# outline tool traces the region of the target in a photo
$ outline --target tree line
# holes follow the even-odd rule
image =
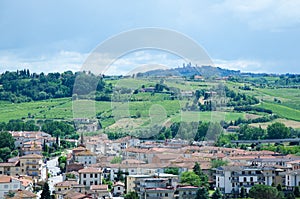
[[[25,69],[20,71],[8,72],[10,71],[5,72],[0,75],[0,85],[3,85],[0,88],[0,99],[10,101],[16,103],[24,102],[28,102],[34,100],[42,100],[54,98],[71,97],[73,93],[78,96],[87,95],[93,92],[100,92],[99,95],[104,92],[107,93],[111,92],[111,85],[106,85],[104,81],[102,76],[97,76],[89,72],[79,72],[73,73],[72,71],[68,71],[61,73],[50,73],[46,74],[42,73],[30,73],[30,71]]]

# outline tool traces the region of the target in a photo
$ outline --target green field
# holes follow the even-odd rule
[[[272,110],[275,113],[281,117],[292,120],[300,121],[300,111],[280,104],[268,102],[264,102],[260,104],[257,106]]]
[[[23,103],[13,103],[2,101],[0,101],[0,121],[2,122],[6,122],[12,119],[18,119],[27,118],[29,114],[34,115],[36,119],[53,118],[54,119],[70,118],[72,114],[70,107],[72,107],[67,104],[71,105],[71,99],[69,98],[63,98],[59,99],[54,99],[42,101]]]
[[[101,124],[105,127],[112,125],[120,119],[128,118],[135,119],[145,125],[151,122],[155,118],[159,120],[172,122],[187,121],[233,121],[239,118],[246,119],[248,114],[244,113],[230,112],[231,108],[220,111],[206,112],[186,111],[182,111],[187,105],[191,104],[192,99],[174,100],[170,100],[170,95],[165,93],[139,93],[137,94],[121,94],[123,102],[109,102],[86,100],[77,100],[72,102],[71,98],[54,99],[41,101],[22,103],[12,103],[4,101],[0,101],[0,122],[7,122],[12,119],[29,119],[33,118],[37,120],[43,119],[71,120],[74,118],[96,118],[97,114],[100,118]],[[245,85],[245,83],[230,82],[226,82],[227,86],[234,91],[251,95],[263,100],[260,104],[256,105],[271,110],[282,118],[285,118],[289,120],[300,121],[300,96],[299,89],[281,88],[282,89],[262,88],[258,88],[251,86],[251,90],[243,90],[238,88]],[[224,83],[223,81],[209,82],[202,82],[184,81],[181,79],[167,79],[163,82],[171,87],[175,87],[181,90],[209,89],[214,86],[220,83]],[[141,88],[142,85],[149,86],[153,86],[161,80],[148,78],[141,79],[127,78],[129,79],[107,80],[107,83],[111,83],[114,87]],[[274,103],[274,97],[282,102],[280,103]],[[254,113],[253,117],[262,115],[259,113]]]
[[[222,120],[227,121],[229,121],[227,122],[236,120],[239,118],[245,118],[245,113],[227,112],[214,111],[210,112],[206,112],[186,111],[182,111],[174,117],[172,119],[173,122],[185,121],[188,122],[196,121],[213,122],[219,122]]]

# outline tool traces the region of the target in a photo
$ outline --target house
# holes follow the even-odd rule
[[[95,198],[112,198],[110,197],[111,195],[108,189],[108,185],[91,185],[90,188],[90,190],[92,194],[94,197]]]
[[[60,191],[69,190],[73,188],[73,185],[78,185],[79,183],[75,180],[68,180],[66,181],[65,181],[57,183],[54,185],[55,191],[56,194],[62,192]]]
[[[88,165],[95,164],[96,162],[96,154],[91,152],[90,150],[86,149],[83,151],[81,151],[74,154],[75,162],[84,163],[82,164]]]
[[[240,128],[239,126],[228,126],[226,130],[228,132],[234,133],[238,131]]]
[[[182,91],[180,92],[182,97],[193,97],[194,93],[193,91]]]
[[[5,197],[5,199],[37,199],[37,195],[31,192],[26,190],[21,190],[20,189],[16,190],[10,191],[10,193],[8,193]]]
[[[178,186],[176,190],[178,192],[178,196],[175,196],[175,198],[180,199],[192,199],[196,198],[197,191],[199,190],[199,187],[195,186],[185,185],[187,186]]]
[[[113,196],[120,196],[124,194],[125,192],[125,184],[121,182],[117,182],[113,184],[113,190],[112,188]]]
[[[78,171],[79,175],[79,183],[86,186],[86,187],[90,187],[92,185],[98,185],[102,184],[102,170],[98,168],[88,167],[85,168]]]
[[[22,188],[22,184],[21,181],[16,178],[14,178],[10,176],[4,175],[0,175],[0,198],[4,198],[5,195],[11,190],[15,190],[20,189]]]

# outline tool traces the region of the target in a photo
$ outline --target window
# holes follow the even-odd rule
[[[118,190],[120,190],[120,187],[118,187]]]
[[[97,185],[98,184],[97,181],[94,181],[94,184]]]
[[[252,182],[253,181],[253,177],[250,177],[250,181]]]
[[[86,174],[83,174],[83,178],[86,178]]]
[[[4,185],[4,188],[7,189],[8,187],[8,185]]]
[[[95,176],[96,179],[98,177],[96,173]]]
[[[93,174],[90,174],[90,177],[93,178]]]
[[[84,179],[83,184],[86,185],[86,181]]]
[[[165,197],[168,197],[168,193],[165,193]]]
[[[248,181],[247,180],[245,176],[244,178],[244,182]]]
[[[89,164],[91,164],[91,161],[89,161]]]

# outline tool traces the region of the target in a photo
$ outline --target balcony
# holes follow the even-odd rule
[[[38,171],[40,169],[38,168],[27,168],[28,171]]]
[[[29,161],[25,163],[28,165],[39,165],[39,163],[37,162],[33,162]]]

